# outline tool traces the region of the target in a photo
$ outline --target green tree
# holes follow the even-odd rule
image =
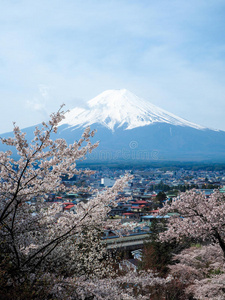
[[[145,270],[151,269],[157,272],[162,276],[166,275],[168,271],[168,266],[171,262],[172,256],[172,251],[174,246],[173,243],[167,242],[161,242],[158,240],[158,236],[160,232],[162,232],[166,230],[166,224],[164,220],[153,220],[150,227],[150,231],[149,238],[145,244],[144,245],[143,253],[143,257],[141,265],[141,268]]]
[[[163,205],[163,203],[167,198],[167,197],[165,193],[160,191],[157,195],[156,198],[157,202],[158,201],[160,209]]]

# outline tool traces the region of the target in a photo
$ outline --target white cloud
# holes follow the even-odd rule
[[[40,102],[39,100],[27,100],[26,103],[28,108],[32,110],[40,112],[45,111],[45,104]]]
[[[42,97],[46,99],[50,98],[49,97],[49,87],[43,84],[40,84],[39,87],[39,91]]]

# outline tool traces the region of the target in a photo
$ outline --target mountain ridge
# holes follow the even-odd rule
[[[63,138],[70,144],[79,139],[83,132],[85,127],[91,126],[91,129],[97,129],[97,132],[93,138],[92,142],[100,141],[99,146],[92,153],[87,155],[87,162],[93,163],[100,162],[106,163],[111,162],[129,162],[130,164],[140,161],[144,162],[173,160],[180,161],[203,161],[207,160],[216,161],[225,161],[225,131],[215,130],[197,125],[167,112],[140,98],[126,90],[109,90],[102,93],[88,102],[88,108],[75,108],[65,114],[65,119],[58,125],[58,133],[51,138]],[[28,142],[32,140],[35,126],[31,126],[22,130],[27,133]],[[13,136],[13,132],[0,135],[3,137]],[[2,145],[0,149],[4,151],[8,149]]]
[[[78,107],[75,108],[65,114],[65,119],[58,125],[68,125],[68,127],[83,128],[99,122],[102,125],[113,131],[123,126],[125,130],[130,130],[139,127],[147,126],[156,123],[167,123],[173,125],[187,126],[202,130],[208,129],[207,128],[188,121],[162,109],[139,97],[124,88],[120,90],[107,90],[87,102],[88,108],[86,109]]]

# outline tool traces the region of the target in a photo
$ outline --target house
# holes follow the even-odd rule
[[[159,220],[157,221],[163,220],[165,220],[171,217],[168,215],[163,216],[155,215],[148,215],[146,216],[141,216],[141,222],[145,222],[151,224],[152,221],[155,220]]]
[[[136,219],[136,217],[135,213],[131,212],[126,212],[125,214],[124,212],[122,218],[129,219]]]
[[[75,212],[75,204],[70,202],[66,202],[68,203],[63,203],[63,211],[68,211],[73,212],[71,211]]]

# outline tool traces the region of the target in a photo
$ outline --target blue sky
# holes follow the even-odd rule
[[[225,0],[181,0],[177,1],[169,0],[81,0],[26,0],[0,0],[1,7],[0,18],[0,91],[1,106],[0,115],[0,132],[11,131],[13,121],[23,128],[39,123],[51,113],[59,108],[60,104],[65,103],[67,109],[86,104],[84,103],[105,90],[125,88],[156,105],[188,120],[207,127],[225,130]]]

